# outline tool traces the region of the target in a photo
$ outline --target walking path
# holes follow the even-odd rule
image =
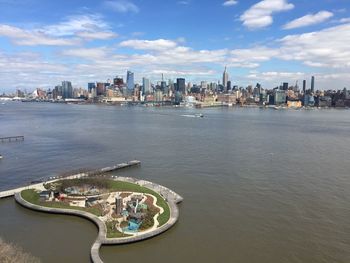
[[[169,229],[177,222],[179,215],[179,211],[177,205],[184,200],[182,197],[166,187],[151,182],[125,177],[117,177],[115,180],[135,183],[149,188],[162,196],[167,200],[170,210],[170,217],[167,223],[159,227],[153,226],[152,230],[137,233],[136,235],[128,237],[114,238],[107,238],[107,231],[105,223],[95,215],[84,211],[68,209],[54,208],[45,207],[33,204],[23,199],[20,192],[15,192],[15,200],[23,206],[30,209],[49,213],[73,215],[85,218],[91,221],[98,227],[99,231],[98,235],[91,249],[91,260],[95,263],[101,263],[103,262],[99,255],[100,246],[102,245],[125,244],[139,241],[153,237],[162,233]],[[159,224],[157,219],[159,215],[156,215],[155,222]],[[158,200],[154,199],[154,203]]]

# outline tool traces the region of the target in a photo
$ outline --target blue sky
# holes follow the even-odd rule
[[[17,88],[32,90],[38,87],[48,88],[58,84],[63,80],[71,80],[76,87],[86,87],[87,83],[93,81],[105,81],[119,75],[125,77],[126,70],[134,70],[137,82],[144,76],[151,78],[155,82],[159,80],[162,73],[168,78],[185,77],[187,81],[196,82],[203,80],[216,82],[221,79],[223,68],[227,65],[233,85],[245,86],[259,82],[266,88],[272,88],[285,81],[292,83],[315,76],[318,89],[339,89],[350,86],[350,9],[348,0],[318,0],[316,6],[315,1],[287,0],[230,0],[226,1],[192,0],[132,0],[85,1],[79,0],[70,1],[18,0],[0,0],[0,92],[13,91]]]

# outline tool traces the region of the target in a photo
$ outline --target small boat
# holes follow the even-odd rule
[[[0,160],[4,158],[3,157],[0,153]]]

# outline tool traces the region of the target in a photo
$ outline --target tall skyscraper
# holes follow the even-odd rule
[[[130,90],[134,89],[134,73],[130,71],[127,71],[127,86],[128,90]]]
[[[306,80],[303,80],[303,94],[306,94]]]
[[[286,82],[284,82],[282,88],[282,90],[287,91],[289,86],[290,85]]]
[[[185,83],[185,79],[183,78],[177,78],[176,92],[177,91],[179,91],[181,93],[185,93],[186,86]]]
[[[229,75],[227,71],[227,67],[226,66],[223,74],[223,84],[222,82],[224,89],[225,93],[227,90],[227,85],[229,77]]]
[[[311,78],[311,93],[314,93],[315,89],[315,78],[313,75]]]
[[[145,95],[149,94],[150,92],[151,94],[151,88],[150,81],[149,79],[144,77],[143,80],[142,93]]]
[[[62,81],[62,98],[65,99],[69,98],[73,98],[73,90],[72,85],[70,81]]]

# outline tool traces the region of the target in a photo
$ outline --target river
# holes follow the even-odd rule
[[[180,220],[171,230],[155,238],[129,245],[102,247],[101,255],[105,262],[245,262],[249,263],[294,262],[350,262],[350,115],[348,110],[270,110],[242,108],[189,109],[169,108],[119,107],[111,106],[8,102],[0,105],[0,136],[25,135],[24,142],[0,144],[0,152],[4,157],[0,162],[0,189],[4,190],[27,183],[38,178],[46,177],[81,168],[99,168],[134,159],[142,161],[141,167],[118,172],[115,174],[149,180],[166,186],[184,197],[184,201],[180,206]],[[0,236],[7,240],[18,244],[45,262],[88,262],[90,248],[98,232],[92,223],[76,217],[43,214],[25,209],[16,204],[13,198],[0,200]],[[202,113],[205,118],[193,118],[187,115]]]

